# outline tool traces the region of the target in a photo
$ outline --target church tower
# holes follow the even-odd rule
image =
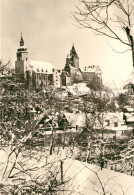
[[[16,57],[17,55],[17,58],[15,62],[15,73],[21,76],[22,79],[24,79],[25,73],[28,68],[29,63],[28,60],[28,53],[27,49],[24,45],[24,41],[22,35],[22,34],[21,32],[20,46],[17,50]]]
[[[22,32],[21,34],[20,45],[20,47],[17,51],[17,61],[28,61],[28,54],[27,49],[24,45],[24,41],[22,36]]]

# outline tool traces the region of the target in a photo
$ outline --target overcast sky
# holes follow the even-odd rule
[[[120,54],[113,51],[112,48],[118,51],[123,51],[127,48],[117,42],[102,36],[97,36],[89,30],[85,29],[78,29],[72,24],[75,23],[71,18],[71,12],[75,11],[75,6],[79,2],[76,0],[1,0],[2,4],[1,6],[2,12],[2,25],[1,48],[2,52],[1,54],[3,58],[12,58],[13,65],[16,58],[16,51],[19,46],[20,37],[22,32],[26,47],[28,48],[30,60],[44,61],[51,62],[57,68],[63,68],[65,64],[66,57],[71,49],[73,42],[80,59],[80,67],[88,66],[93,64],[96,65],[100,65],[103,73],[103,81],[109,85],[113,85],[113,80],[119,88],[122,84],[128,77],[132,69],[131,53],[127,52],[127,53]]]

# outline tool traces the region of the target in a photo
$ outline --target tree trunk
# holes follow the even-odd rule
[[[134,67],[134,48],[132,48],[132,57],[133,69]]]
[[[52,126],[52,131],[51,140],[50,153],[51,156],[53,152],[53,149],[54,145],[53,147],[54,141],[54,128]]]
[[[63,161],[61,159],[61,166],[60,164],[61,168],[61,184],[65,183],[64,182],[63,177]]]

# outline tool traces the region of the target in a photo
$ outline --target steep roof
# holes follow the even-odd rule
[[[49,62],[34,61],[29,61],[29,66],[34,72],[39,73],[53,74],[54,68],[54,66]]]
[[[74,46],[73,44],[71,51],[70,49],[70,57],[72,58],[76,57],[74,58],[78,58],[78,55]]]
[[[22,32],[21,34],[20,45],[20,46],[24,46],[24,41],[22,36]]]
[[[70,74],[66,71],[62,71],[62,73],[61,74],[65,76],[70,77]]]

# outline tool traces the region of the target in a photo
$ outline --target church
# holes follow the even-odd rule
[[[61,81],[60,74],[61,76],[61,71],[54,68],[54,67],[51,63],[47,62],[34,61],[30,60],[29,59],[28,55],[28,51],[26,47],[24,45],[24,41],[21,33],[20,46],[17,51],[16,56],[17,54],[17,59],[15,62],[15,72],[20,81],[25,83],[27,88],[29,88],[31,87],[35,89],[43,89],[60,88],[61,86]]]

